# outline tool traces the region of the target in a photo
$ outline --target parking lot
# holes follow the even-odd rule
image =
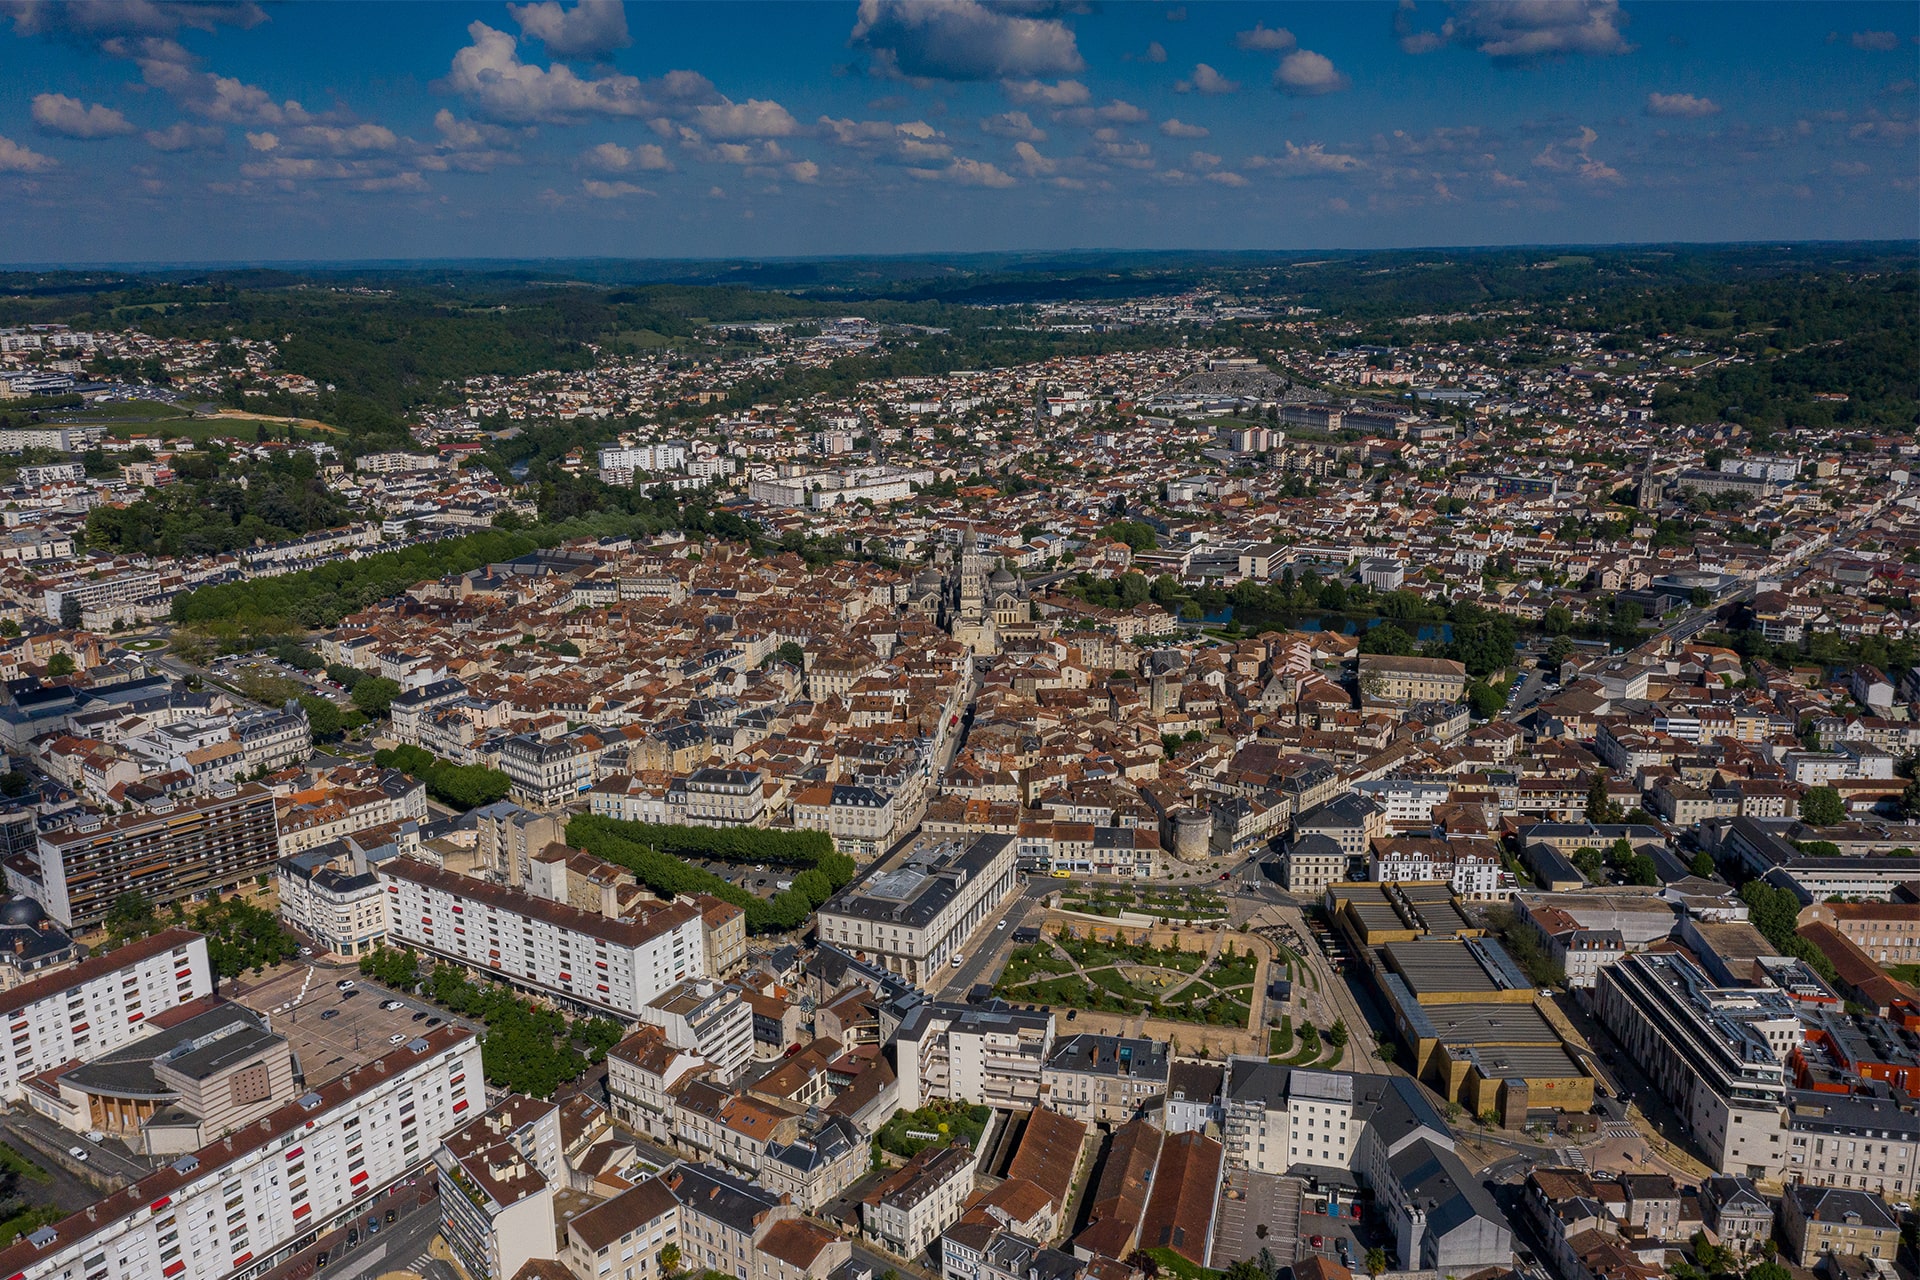
[[[434,1019],[473,1025],[417,1000],[407,998],[367,982],[351,971],[294,965],[234,994],[238,1002],[268,1017],[273,1030],[287,1037],[309,1082],[327,1080],[388,1051],[400,1036],[400,1044],[418,1034]],[[398,998],[403,1007],[389,1010],[381,1005]],[[355,984],[350,990],[341,990],[337,984],[344,980]]]

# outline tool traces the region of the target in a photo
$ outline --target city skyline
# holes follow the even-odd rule
[[[159,0],[74,6],[7,0],[0,13],[19,73],[0,89],[0,205],[9,210],[11,263],[458,258],[813,256],[1092,248],[1229,250],[1750,240],[1909,239],[1916,235],[1915,10],[1890,4],[1733,6],[1623,4],[1602,0],[1534,4],[989,6],[967,1],[795,5],[489,4],[187,5]]]

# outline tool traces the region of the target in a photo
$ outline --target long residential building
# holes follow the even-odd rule
[[[417,1172],[484,1095],[480,1046],[470,1030],[443,1025],[395,1048],[372,1062],[320,1085],[261,1119],[50,1226],[39,1228],[0,1252],[0,1267],[19,1280],[250,1280],[278,1266],[304,1242],[362,1215],[387,1187]]]
[[[148,1019],[213,992],[213,979],[204,936],[184,929],[169,929],[0,992],[0,1013],[4,1013],[9,1045],[0,1058],[0,1098],[18,1103],[27,1079],[78,1059],[92,1059],[148,1034]]]
[[[1799,1038],[1799,1023],[1789,997],[1774,988],[1717,988],[1698,966],[1678,954],[1644,953],[1629,955],[1600,971],[1596,991],[1597,1012],[1609,1031],[1678,1111],[1698,1147],[1717,1171],[1771,1177],[1785,1161],[1786,1054]]]
[[[65,829],[39,835],[35,859],[11,858],[5,864],[11,891],[40,901],[50,916],[68,929],[100,925],[118,896],[136,893],[155,906],[228,890],[271,871],[279,855],[273,796],[264,786],[216,784],[208,796],[164,799],[122,816],[88,815]]]
[[[1054,1044],[1054,1014],[995,1007],[983,1008],[929,1001],[915,1005],[895,1031],[898,1106],[912,1110],[933,1099],[960,1099],[1006,1109],[1028,1109],[1041,1101],[1042,1076]]]
[[[691,903],[652,904],[635,914],[611,917],[402,856],[380,864],[377,873],[389,897],[389,942],[409,946],[582,1009],[636,1021],[654,999],[684,980],[707,976],[701,911]]]
[[[818,909],[817,938],[880,965],[918,985],[927,986],[957,954],[974,929],[1013,892],[1016,884],[1016,844],[1013,835],[983,835],[965,846],[946,840],[912,856],[904,865],[842,891]]]

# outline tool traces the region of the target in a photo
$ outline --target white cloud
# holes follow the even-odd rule
[[[805,184],[810,184],[817,181],[821,171],[820,166],[812,160],[802,160],[786,165],[784,171],[791,180]]]
[[[251,150],[264,153],[276,150],[280,145],[277,135],[269,131],[247,132],[245,136]]]
[[[839,144],[861,151],[869,156],[896,163],[926,167],[952,158],[953,150],[942,133],[923,121],[897,123],[886,121],[859,121],[821,116],[818,125]]]
[[[656,194],[648,189],[627,181],[610,181],[591,179],[583,179],[582,190],[589,197],[599,200],[614,200],[635,197],[652,197]]]
[[[1159,41],[1151,41],[1141,59],[1141,60],[1151,64],[1162,64],[1167,61],[1168,55],[1164,46]]]
[[[1032,106],[1065,107],[1083,104],[1090,100],[1090,93],[1086,85],[1078,81],[1069,79],[1050,84],[1036,79],[1023,80],[1002,80],[1001,87],[1008,97],[1019,103]]]
[[[443,85],[492,118],[516,122],[566,123],[588,116],[639,116],[653,109],[638,78],[618,74],[584,79],[559,62],[546,69],[520,60],[515,37],[475,20],[467,29],[473,43],[457,52]]]
[[[1054,76],[1079,72],[1084,66],[1073,32],[1057,19],[1026,17],[999,6],[990,6],[974,0],[861,0],[851,42],[871,51],[877,71],[910,78],[959,81]]]
[[[1149,117],[1147,112],[1139,107],[1118,99],[1114,99],[1102,107],[1082,106],[1054,112],[1052,117],[1056,122],[1086,127],[1119,124],[1136,124],[1145,122]]]
[[[801,132],[799,124],[781,104],[770,100],[750,99],[742,104],[723,99],[722,103],[697,107],[694,112],[696,126],[709,137],[729,140],[789,137]]]
[[[1591,149],[1599,135],[1590,127],[1583,126],[1576,135],[1559,142],[1550,143],[1533,158],[1532,163],[1535,167],[1576,176],[1584,181],[1601,184],[1617,184],[1623,181],[1622,175],[1615,169],[1592,156]]]
[[[1148,169],[1153,167],[1151,148],[1147,142],[1127,138],[1114,129],[1108,128],[1095,131],[1088,153],[1098,159],[1121,164],[1131,168]]]
[[[1250,156],[1245,163],[1246,168],[1272,171],[1281,175],[1302,177],[1327,176],[1350,172],[1363,168],[1363,162],[1353,155],[1326,151],[1323,143],[1314,142],[1302,147],[1287,140],[1284,154],[1273,156]]]
[[[1437,32],[1413,30],[1407,16],[1412,6],[1404,0],[1395,24],[1403,51],[1422,54],[1449,43],[1467,46],[1502,61],[1525,61],[1565,55],[1613,56],[1633,50],[1620,30],[1627,20],[1617,0],[1469,0],[1455,4],[1453,13]]]
[[[169,36],[184,26],[210,32],[223,25],[249,28],[267,20],[264,10],[250,0],[118,0],[114,3],[71,3],[66,0],[7,0],[0,4],[0,15],[12,17],[17,35],[57,34],[83,40],[102,41],[117,37]]]
[[[4,136],[0,136],[0,173],[27,173],[44,171],[56,167],[57,163],[53,158],[33,151],[29,148],[21,145]]]
[[[1189,154],[1187,163],[1190,168],[1203,170],[1217,168],[1222,162],[1222,157],[1216,154],[1195,150]]]
[[[396,151],[401,143],[391,129],[371,122],[342,127],[312,125],[295,128],[288,136],[289,145],[304,151],[323,153],[338,156]]]
[[[1654,116],[1699,118],[1716,114],[1722,109],[1710,99],[1686,93],[1663,94],[1651,91],[1647,96],[1645,107],[1646,113]]]
[[[1900,42],[1898,36],[1893,31],[1862,31],[1852,33],[1850,40],[1853,47],[1859,50],[1885,52],[1897,50]]]
[[[78,99],[57,93],[42,93],[33,98],[31,108],[32,119],[45,132],[74,139],[93,140],[135,133],[135,128],[121,112],[99,104],[89,105]]]
[[[1224,170],[1220,170],[1204,174],[1206,180],[1226,186],[1236,188],[1248,186],[1248,180],[1243,176],[1235,172]]]
[[[1010,111],[983,119],[980,124],[982,131],[992,136],[1036,142],[1046,138],[1045,131],[1035,126],[1025,111]]]
[[[1317,96],[1340,91],[1349,87],[1351,82],[1347,76],[1337,70],[1331,60],[1318,53],[1303,49],[1287,54],[1273,74],[1273,85],[1282,91],[1295,96]]]
[[[946,166],[940,169],[914,168],[907,170],[913,177],[926,181],[943,181],[960,185],[993,188],[1006,188],[1016,185],[1016,179],[991,163],[957,156]]]
[[[1176,118],[1169,118],[1159,126],[1159,131],[1166,137],[1186,139],[1197,139],[1209,136],[1210,132],[1207,128],[1184,122]]]
[[[223,145],[226,135],[224,130],[215,126],[200,126],[185,122],[178,122],[163,131],[147,131],[142,138],[153,149],[167,153],[214,148]]]
[[[1293,49],[1297,42],[1293,34],[1285,28],[1268,28],[1257,21],[1253,29],[1239,32],[1236,36],[1236,44],[1241,50],[1278,52]]]
[[[436,171],[490,172],[500,166],[520,163],[520,156],[515,152],[516,138],[514,131],[495,125],[460,119],[443,107],[435,116],[434,124],[442,140],[418,158],[422,167]]]
[[[542,41],[550,56],[600,58],[615,49],[627,47],[631,42],[622,0],[579,0],[572,9],[566,9],[556,0],[542,0],[538,3],[508,4],[507,8],[524,36]]]
[[[1019,159],[1021,170],[1030,176],[1047,176],[1057,171],[1058,165],[1057,161],[1043,155],[1030,142],[1022,141],[1015,145],[1014,150]]]
[[[1175,91],[1181,93],[1195,92],[1204,95],[1224,95],[1236,92],[1240,87],[1240,83],[1228,78],[1208,64],[1198,63],[1189,78],[1176,83]]]
[[[603,172],[618,173],[633,171],[670,171],[674,167],[662,148],[655,144],[640,144],[628,149],[612,142],[606,142],[589,149],[582,155],[582,162],[590,167]]]

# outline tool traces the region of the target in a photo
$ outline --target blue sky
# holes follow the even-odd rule
[[[1911,238],[1920,233],[1920,134],[1915,123],[1920,7],[1909,3],[1622,3],[1617,0],[1271,4],[858,0],[854,3],[536,1],[532,3],[177,3],[172,0],[0,1],[0,259],[16,263],[482,257],[809,255],[1119,247],[1257,249],[1684,240]]]

